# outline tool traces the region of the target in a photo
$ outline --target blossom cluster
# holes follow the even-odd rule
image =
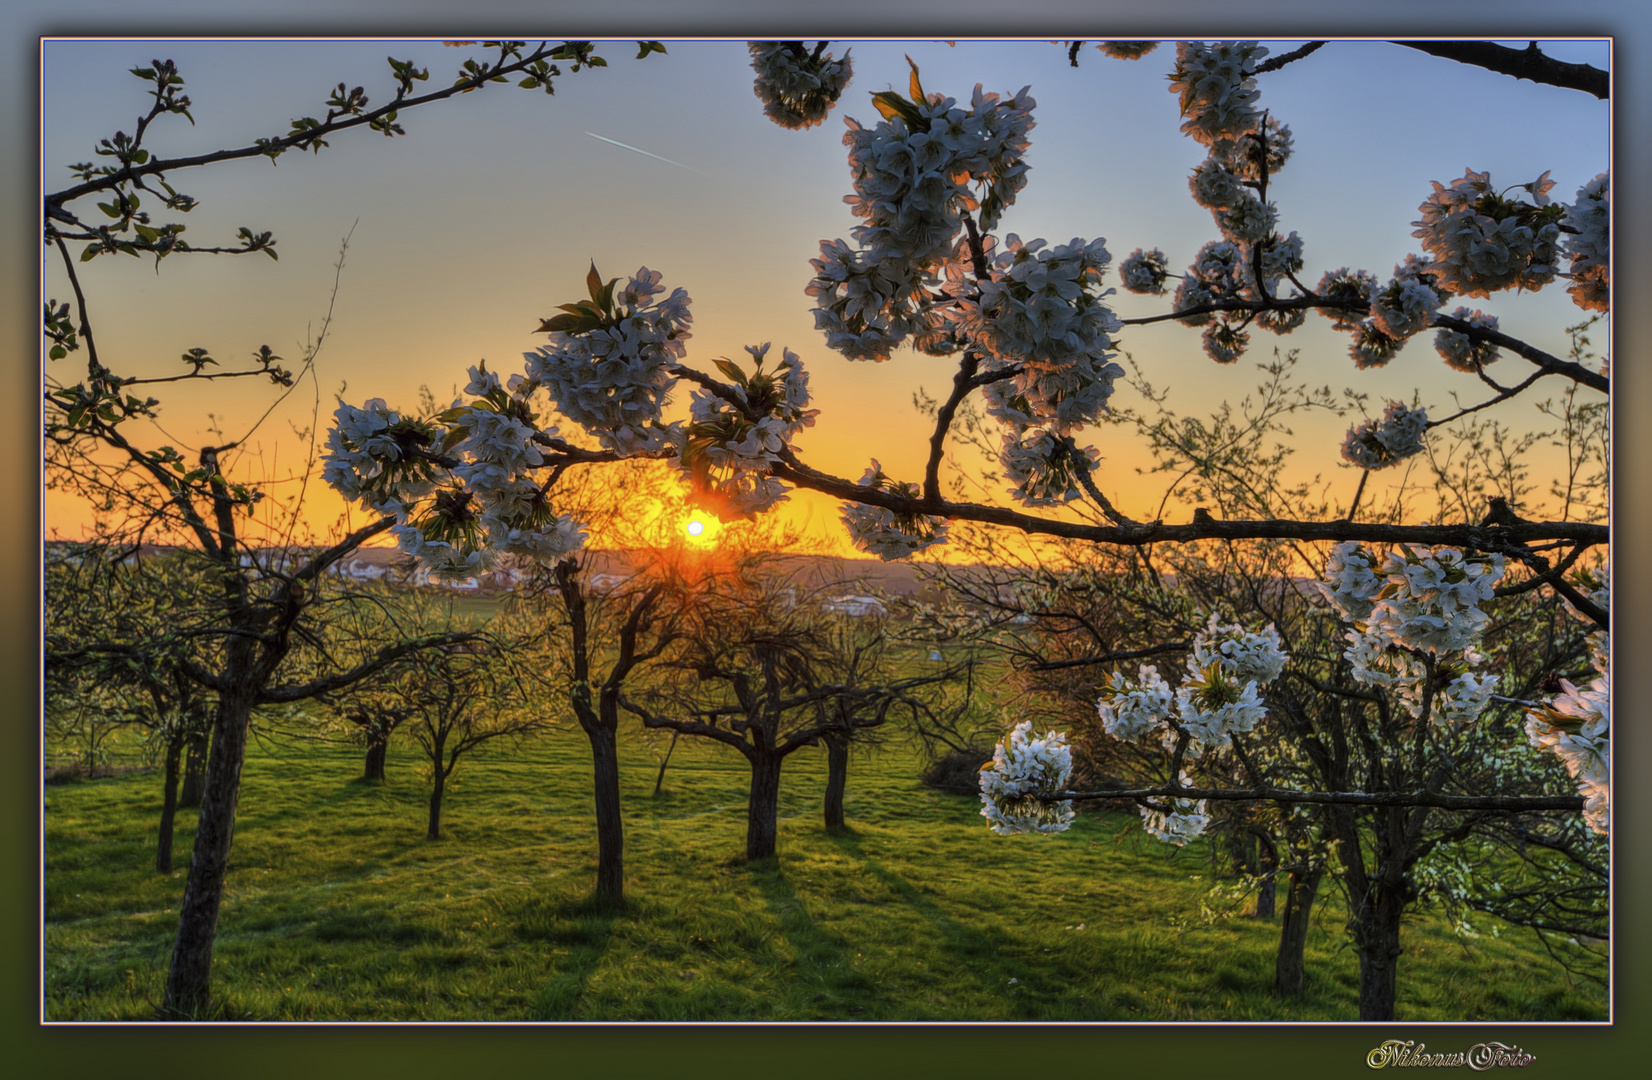
[[[1412,409],[1399,402],[1390,402],[1380,420],[1370,420],[1349,430],[1342,447],[1342,458],[1363,469],[1385,468],[1419,452],[1424,448],[1423,438],[1428,428],[1426,409]]]
[[[974,282],[955,264],[948,267],[947,294],[955,299],[945,315],[961,336],[985,355],[989,369],[1014,367],[1018,370],[995,400],[1013,397],[1025,406],[1024,420],[996,411],[994,415],[1023,427],[1040,426],[1063,436],[1094,420],[1106,409],[1116,378],[1125,373],[1112,359],[1112,337],[1121,324],[1104,301],[1113,291],[1099,286],[1110,257],[1102,240],[1072,242],[1049,249],[1040,238],[1024,243],[1013,233],[1006,237],[1003,251],[993,255],[991,280]]]
[[[1547,173],[1531,184],[1518,186],[1531,194],[1533,202],[1506,198],[1492,187],[1488,172],[1466,171],[1465,176],[1448,186],[1433,181],[1434,193],[1418,208],[1422,215],[1413,234],[1434,259],[1434,272],[1440,284],[1453,293],[1469,297],[1485,297],[1496,291],[1512,288],[1535,291],[1555,278],[1559,254],[1560,222],[1565,209],[1550,204],[1547,193],[1553,185]]]
[[[1476,340],[1463,333],[1442,327],[1435,334],[1435,348],[1447,365],[1456,370],[1474,374],[1496,360],[1499,355],[1498,346],[1489,342]],[[1459,305],[1452,313],[1452,317],[1484,330],[1494,331],[1498,329],[1498,317]]]
[[[1436,653],[1459,652],[1470,648],[1489,618],[1479,605],[1493,596],[1495,586],[1504,574],[1504,558],[1499,553],[1472,558],[1453,548],[1390,550],[1381,569],[1387,583],[1377,592],[1367,625],[1408,648]]]
[[[1148,295],[1163,295],[1165,281],[1168,276],[1168,261],[1164,252],[1156,248],[1149,252],[1138,248],[1122,261],[1119,267],[1119,277],[1125,289],[1133,293]]]
[[[435,426],[405,417],[377,397],[357,408],[340,400],[323,457],[323,480],[351,502],[359,502],[381,515],[401,513],[405,500],[422,498],[435,490],[436,469],[421,453],[435,442]]]
[[[1173,297],[1173,307],[1177,312],[1240,296],[1245,280],[1243,254],[1239,246],[1230,240],[1208,242],[1202,247],[1185,273]],[[1203,326],[1212,318],[1207,312],[1180,318],[1181,323],[1190,326]]]
[[[1105,733],[1122,741],[1146,744],[1156,741],[1171,753],[1185,740],[1184,753],[1190,761],[1231,745],[1233,734],[1253,731],[1267,713],[1259,689],[1280,677],[1288,660],[1277,631],[1271,624],[1259,632],[1224,622],[1213,612],[1195,638],[1182,685],[1173,692],[1154,665],[1142,665],[1135,678],[1115,670],[1102,690],[1096,707]],[[1172,809],[1141,808],[1145,829],[1159,839],[1179,846],[1200,835],[1208,824],[1204,801],[1177,799]],[[1180,776],[1181,785],[1191,784],[1185,769]]]
[[[1081,497],[1077,468],[1092,468],[1100,453],[1092,447],[1070,452],[1067,439],[1046,429],[1035,428],[1007,429],[1002,435],[1000,461],[1011,484],[1009,494],[1028,507],[1046,507],[1059,506]],[[1075,452],[1084,459],[1082,465],[1075,463],[1072,456]]]
[[[1026,182],[1025,155],[1035,103],[1026,88],[1006,99],[976,87],[967,110],[949,96],[923,94],[914,70],[911,101],[890,92],[873,96],[885,118],[869,129],[848,117],[846,136],[854,193],[845,200],[865,223],[852,230],[855,249],[840,240],[823,241],[807,293],[816,299],[816,326],[826,334],[828,345],[852,359],[884,360],[910,335],[926,352],[945,353],[954,347],[938,332],[939,322],[925,312],[927,282],[938,279],[941,266],[958,255],[964,212],[978,211],[982,228],[991,230]]]
[[[1326,563],[1323,579],[1316,584],[1324,597],[1346,622],[1355,623],[1363,622],[1370,616],[1376,594],[1382,585],[1376,573],[1378,563],[1375,554],[1358,543],[1347,542],[1334,545]]]
[[[1233,138],[1253,129],[1259,117],[1254,107],[1258,95],[1253,76],[1256,66],[1269,51],[1254,41],[1244,42],[1224,42],[1208,45],[1198,42],[1178,42],[1176,65],[1170,77],[1170,89],[1180,97],[1183,132],[1206,146],[1222,138]]]
[[[1255,107],[1257,95],[1251,75],[1266,49],[1249,42],[1212,45],[1181,43],[1171,87],[1181,98],[1185,132],[1209,148],[1207,158],[1193,170],[1188,182],[1194,201],[1210,211],[1223,239],[1204,246],[1184,276],[1173,300],[1177,311],[1234,300],[1263,301],[1260,312],[1204,313],[1181,319],[1185,325],[1206,326],[1201,340],[1207,356],[1219,363],[1232,363],[1241,357],[1251,341],[1245,328],[1252,322],[1275,335],[1289,333],[1304,323],[1304,310],[1271,306],[1281,282],[1303,268],[1303,243],[1297,232],[1280,235],[1278,208],[1266,199],[1268,181],[1289,159],[1293,146],[1290,129],[1275,118],[1264,119]],[[1160,268],[1132,257],[1125,268],[1126,286],[1137,292],[1160,292],[1165,275]]]
[[[1202,669],[1214,662],[1235,678],[1264,685],[1272,682],[1280,676],[1288,659],[1276,628],[1271,624],[1260,631],[1248,631],[1241,625],[1223,623],[1217,613],[1211,613],[1205,628],[1194,637],[1192,665]]]
[[[1259,694],[1257,680],[1239,678],[1220,661],[1213,661],[1199,669],[1190,658],[1188,677],[1175,693],[1180,729],[1191,736],[1187,751],[1190,756],[1199,757],[1207,750],[1221,750],[1231,745],[1233,734],[1250,732],[1266,716],[1266,707]],[[1166,731],[1165,748],[1172,749],[1175,742],[1173,733]]]
[[[1343,619],[1354,625],[1345,634],[1344,656],[1357,683],[1387,691],[1415,719],[1428,710],[1430,723],[1452,727],[1472,722],[1486,709],[1499,677],[1474,673],[1484,658],[1473,647],[1489,618],[1479,605],[1491,598],[1505,568],[1502,555],[1470,557],[1455,549],[1398,548],[1382,558],[1357,543],[1335,545],[1318,588]]]
[[[670,444],[670,435],[661,423],[662,411],[675,380],[668,368],[685,357],[691,319],[689,295],[679,287],[663,300],[655,300],[663,291],[660,273],[642,267],[617,296],[613,312],[605,312],[598,325],[550,331],[550,344],[524,356],[528,378],[548,391],[559,412],[594,435],[604,447],[626,455],[661,450]]]
[[[580,523],[551,509],[544,490],[528,475],[543,464],[539,440],[556,438],[557,428],[539,429],[526,404],[535,384],[516,375],[508,391],[484,365],[472,368],[468,391],[481,396],[473,405],[458,403],[432,420],[405,419],[375,398],[359,409],[340,401],[324,458],[323,479],[349,500],[397,518],[390,532],[427,573],[462,578],[491,567],[500,555],[522,556],[548,566],[584,545],[585,535]]]
[[[1033,738],[1031,721],[1023,721],[1010,732],[1008,742],[996,745],[993,762],[980,771],[981,814],[988,820],[994,832],[1003,835],[1026,832],[1051,833],[1065,831],[1076,817],[1070,801],[1053,799],[1066,791],[1072,768],[1071,751],[1062,733],[1050,733]]]
[[[1533,746],[1553,753],[1561,760],[1576,783],[1585,801],[1583,813],[1586,823],[1597,833],[1608,834],[1610,821],[1610,695],[1607,678],[1601,677],[1581,689],[1564,679],[1558,680],[1561,693],[1545,705],[1528,712],[1525,730]]]
[[[1366,271],[1344,267],[1324,274],[1316,287],[1317,295],[1334,303],[1319,309],[1338,330],[1356,330],[1363,324],[1370,305],[1370,297],[1377,291],[1378,283],[1375,276]]]
[[[1134,60],[1139,59],[1156,49],[1159,43],[1155,41],[1110,41],[1099,43],[1098,50],[1111,58],[1125,60]]]
[[[852,72],[848,49],[840,60],[817,48],[814,54],[805,51],[801,42],[758,41],[748,43],[756,76],[753,92],[763,102],[765,114],[783,127],[794,129],[806,128],[822,123],[848,85]]]
[[[1104,731],[1109,735],[1122,741],[1139,743],[1162,736],[1174,700],[1172,690],[1153,665],[1142,665],[1135,680],[1120,671],[1115,671],[1102,691],[1097,707]]]
[[[1254,632],[1235,624],[1225,624],[1214,612],[1195,638],[1184,681],[1174,693],[1153,665],[1142,665],[1135,680],[1116,671],[1102,691],[1097,708],[1105,732],[1123,741],[1142,742],[1157,739],[1172,750],[1183,733],[1191,737],[1186,752],[1196,759],[1208,749],[1221,749],[1231,744],[1231,734],[1252,731],[1267,713],[1259,690],[1279,677],[1288,659],[1273,625]]]
[[[945,542],[948,527],[944,519],[933,515],[898,512],[889,508],[856,502],[845,502],[840,509],[840,515],[856,547],[887,561],[905,558],[925,549]],[[862,487],[887,491],[911,499],[920,497],[915,485],[888,479],[875,459],[858,484]]]
[[[1601,173],[1578,189],[1576,202],[1566,208],[1565,225],[1572,231],[1563,241],[1564,252],[1570,258],[1569,277],[1573,280],[1568,289],[1578,307],[1604,312],[1608,310],[1610,249],[1609,244],[1610,208],[1609,173]]]
[[[1371,319],[1376,328],[1394,341],[1402,341],[1427,327],[1433,320],[1434,313],[1451,294],[1443,287],[1429,259],[1408,254],[1404,264],[1396,266],[1394,276],[1385,287],[1371,295]]]
[[[1139,807],[1145,831],[1162,842],[1180,847],[1202,835],[1210,822],[1206,800],[1178,799],[1173,800],[1171,810],[1154,809],[1147,806]],[[1189,786],[1192,781],[1184,769],[1178,778],[1182,786]]]
[[[1590,829],[1605,836],[1610,828],[1610,639],[1605,630],[1589,634],[1591,660],[1599,675],[1582,689],[1562,677],[1554,679],[1555,697],[1527,713],[1526,733],[1533,747],[1553,752],[1567,768],[1585,800],[1583,815]],[[1602,608],[1610,608],[1610,569],[1604,566],[1581,582],[1583,594]]]
[[[810,260],[814,273],[805,291],[816,300],[815,326],[825,333],[827,346],[852,360],[887,361],[896,347],[909,337],[926,336],[936,323],[925,313],[927,272],[909,259],[882,257],[866,250],[857,250],[841,239],[821,242],[820,257]],[[934,351],[944,354],[951,347],[936,340]]]
[[[745,347],[755,363],[751,376],[729,361],[718,361],[719,368],[734,381],[723,394],[697,389],[691,396],[691,423],[676,429],[678,466],[690,480],[698,498],[734,515],[748,515],[765,511],[788,497],[786,486],[768,473],[799,432],[813,425],[819,410],[809,408],[808,376],[797,353],[783,347],[781,361],[771,372],[763,369],[771,344]]]

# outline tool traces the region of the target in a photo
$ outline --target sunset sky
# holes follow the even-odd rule
[[[1217,232],[1209,214],[1190,200],[1185,178],[1205,152],[1178,131],[1177,99],[1166,90],[1173,45],[1128,63],[1085,49],[1076,70],[1050,42],[833,42],[832,52],[852,49],[855,80],[824,125],[787,131],[763,117],[744,41],[669,41],[667,55],[636,61],[629,41],[600,48],[610,66],[563,76],[553,97],[504,85],[402,114],[405,138],[347,131],[321,152],[175,172],[169,182],[202,202],[185,220],[192,243],[232,242],[237,226],[274,231],[281,258],[188,256],[153,264],[108,256],[85,266],[83,282],[104,361],[120,373],[178,374],[183,351],[202,346],[227,365],[266,344],[293,361],[326,312],[340,240],[351,234],[330,335],[318,361],[319,386],[302,385],[254,435],[241,474],[281,476],[302,459],[318,396],[323,435],[336,394],[412,407],[422,385],[448,400],[480,358],[505,374],[519,369],[540,320],[581,295],[589,262],[610,278],[648,266],[693,297],[692,367],[766,341],[802,354],[822,416],[800,442],[808,463],[856,479],[874,456],[893,477],[918,481],[928,432],[910,403],[915,390],[944,394],[953,364],[904,350],[886,365],[848,362],[825,348],[804,289],[820,241],[850,234],[843,116],[873,123],[870,92],[906,86],[908,55],[921,67],[925,88],[966,100],[975,83],[1006,95],[1029,85],[1037,101],[1029,183],[999,229],[1056,243],[1103,236],[1116,263],[1137,247],[1162,248],[1178,270]],[[1296,153],[1270,190],[1282,224],[1304,237],[1307,283],[1343,265],[1386,276],[1418,243],[1409,234],[1431,184],[1486,170],[1500,189],[1551,173],[1559,202],[1610,164],[1610,105],[1580,92],[1536,85],[1381,42],[1338,42],[1259,80],[1262,106],[1293,129]],[[170,57],[186,80],[196,125],[163,117],[146,140],[153,153],[172,158],[285,134],[291,117],[321,114],[334,84],[364,85],[373,106],[393,95],[386,54],[431,69],[430,89],[449,82],[469,50],[429,41],[47,41],[43,45],[43,184],[49,192],[73,183],[65,164],[91,160],[97,140],[132,127],[149,98],[127,69]],[[1370,393],[1375,408],[1418,391],[1434,416],[1484,397],[1483,386],[1445,367],[1422,334],[1385,370],[1355,371],[1345,336],[1314,316],[1289,338],[1253,333],[1250,355],[1224,368],[1202,354],[1198,331],[1170,323],[1124,331],[1119,342],[1179,413],[1201,415],[1252,390],[1273,347],[1298,348],[1306,381]],[[240,436],[273,400],[268,383],[168,387],[155,441],[185,449]],[[1539,293],[1465,302],[1501,316],[1503,331],[1564,355],[1565,327],[1584,318],[1559,283]],[[1162,494],[1161,477],[1137,475],[1146,452],[1110,428],[1088,433],[1104,456],[1099,485],[1127,515],[1151,518]],[[1359,474],[1336,456],[1350,419],[1319,416],[1295,425],[1298,466],[1350,496]],[[833,501],[799,492],[784,512],[824,542],[846,546]],[[77,536],[89,512],[47,492],[45,530]],[[1609,67],[1605,41],[1544,42],[1557,58]],[[310,484],[306,514],[324,534],[344,510],[337,495]],[[1517,431],[1545,425],[1530,400],[1516,400],[1494,414]],[[1118,293],[1113,306],[1125,318],[1166,312],[1169,300]],[[56,260],[42,264],[46,297],[70,295]],[[1524,361],[1506,357],[1492,373],[1506,377]],[[79,354],[54,365],[76,379]],[[1267,42],[1276,56],[1302,42]]]

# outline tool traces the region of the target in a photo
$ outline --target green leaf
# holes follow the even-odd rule
[[[49,352],[50,359],[55,360],[64,359],[67,355],[67,350],[61,345],[54,345]]]
[[[600,328],[601,320],[586,315],[564,314],[542,321],[538,332],[559,332],[577,334]]]
[[[740,367],[731,361],[723,358],[717,358],[713,360],[714,365],[728,377],[742,387],[747,385],[746,375]]]
[[[121,215],[120,211],[113,204],[107,203],[97,203],[97,207],[106,214],[109,218],[119,218]]]
[[[149,159],[149,152],[139,149],[132,154],[131,160],[133,164],[141,165],[146,163]]]
[[[884,91],[873,94],[873,104],[886,119],[892,120],[899,117],[907,123],[909,127],[919,127],[922,123],[922,115],[913,104],[891,91]]]
[[[79,405],[69,411],[66,418],[66,422],[69,427],[78,427],[87,409],[87,405]]]
[[[278,261],[278,253],[271,247],[266,247],[262,249],[267,256],[274,260]]]
[[[567,312],[577,317],[595,320],[600,323],[602,316],[601,310],[588,301],[581,301],[575,304],[560,305],[559,309]]]
[[[540,85],[540,81],[536,78],[530,76],[521,80],[517,85],[521,88],[525,88],[529,89],[536,88]]]
[[[602,280],[592,260],[586,282],[592,301],[600,301],[600,291],[602,287]]]
[[[925,103],[927,99],[920,82],[918,67],[909,56],[905,56],[912,70],[909,81],[909,92],[914,103],[921,104]]]
[[[87,262],[96,257],[101,249],[99,245],[93,244],[84,249],[78,261]]]

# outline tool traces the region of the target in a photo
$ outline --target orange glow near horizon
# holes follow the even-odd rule
[[[692,547],[704,549],[715,547],[724,528],[723,523],[714,515],[700,509],[693,509],[682,526],[687,538],[687,543]]]

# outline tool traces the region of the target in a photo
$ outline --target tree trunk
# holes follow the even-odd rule
[[[1374,882],[1360,912],[1356,927],[1356,943],[1360,958],[1360,984],[1359,993],[1360,1019],[1366,1021],[1393,1021],[1397,990],[1397,966],[1401,950],[1400,939],[1401,917],[1405,906],[1403,895],[1395,888]]]
[[[230,654],[224,670],[224,684],[230,688],[220,693],[189,873],[180,909],[179,930],[169,968],[161,1013],[168,1018],[201,1018],[210,1005],[210,975],[215,934],[228,867],[251,710],[256,692],[250,644],[232,640],[227,649]]]
[[[779,754],[758,750],[751,760],[752,770],[748,808],[747,858],[753,860],[773,857],[776,853],[779,780],[783,758]]]
[[[210,741],[210,730],[202,730],[189,738],[187,755],[178,802],[179,808],[193,808],[201,805]]]
[[[366,751],[363,779],[367,781],[383,781],[385,777],[385,759],[387,748],[387,740],[382,739],[372,740],[371,735]]]
[[[654,798],[659,796],[663,785],[663,779],[671,757],[681,733],[677,731],[673,731],[671,742],[666,755],[662,761],[657,776],[653,793]]]
[[[443,772],[439,757],[433,768],[433,780],[429,808],[427,839],[436,840],[440,838],[440,822],[441,806],[446,778]]]
[[[171,874],[173,863],[174,820],[177,807],[180,764],[183,748],[183,740],[179,737],[173,737],[167,742],[164,770],[164,785],[163,802],[156,853],[156,869],[159,874]]]
[[[1278,868],[1276,853],[1264,845],[1260,845],[1260,864],[1263,875],[1258,892],[1255,914],[1257,918],[1271,920],[1275,913],[1276,903]]]
[[[1275,992],[1282,997],[1294,999],[1303,995],[1305,984],[1305,946],[1312,908],[1323,873],[1323,868],[1307,869],[1293,870],[1289,875],[1276,964]]]
[[[593,752],[593,788],[597,828],[598,860],[595,896],[600,901],[616,905],[623,902],[623,827],[621,815],[617,749],[615,732],[601,725],[586,730]]]
[[[828,776],[824,798],[824,813],[826,830],[830,833],[840,832],[846,828],[844,805],[844,796],[846,791],[849,745],[847,737],[841,734],[824,735],[828,759]]]

